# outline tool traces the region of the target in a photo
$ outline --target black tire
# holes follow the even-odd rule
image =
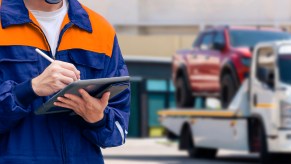
[[[168,140],[173,141],[177,140],[178,138],[178,136],[168,130],[167,131],[166,129],[165,134]]]
[[[261,164],[275,164],[278,158],[277,154],[273,154],[268,152],[268,147],[266,133],[264,128],[262,124],[260,122],[258,126],[259,143],[259,147],[260,161]]]
[[[259,123],[258,127],[259,145],[259,149],[260,159],[260,163],[263,164],[267,162],[268,162],[269,158],[268,149],[267,147],[266,136],[264,128],[261,124],[262,123]]]
[[[225,74],[223,75],[222,75],[220,87],[221,87],[220,92],[220,98],[221,106],[223,109],[227,108],[230,103],[235,95],[237,91],[238,87],[239,86],[236,86],[234,79],[230,74]]]
[[[189,144],[187,151],[190,158],[204,158],[211,159],[215,158],[217,153],[217,149],[201,148],[195,147],[195,143],[193,142],[191,130],[189,127],[188,130],[186,130],[184,135],[187,136],[186,138]]]
[[[185,79],[181,76],[177,78],[176,83],[176,88],[175,97],[177,106],[180,107],[192,108],[194,107],[194,103],[195,99],[193,95],[192,94],[191,90],[188,86]]]
[[[290,164],[291,162],[291,153],[288,153],[284,154],[277,154],[276,158],[279,162],[276,163],[281,163]],[[278,160],[279,159],[281,160]]]

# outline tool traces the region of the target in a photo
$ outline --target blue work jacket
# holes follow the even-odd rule
[[[54,164],[68,163],[73,164],[95,164],[104,163],[100,147],[104,148],[118,146],[124,143],[127,132],[130,109],[130,90],[128,89],[111,99],[105,110],[104,118],[97,123],[91,124],[83,120],[80,116],[67,113],[52,114],[46,115],[35,115],[33,112],[51,97],[38,97],[33,91],[31,84],[31,79],[38,76],[47,68],[50,63],[41,56],[36,53],[34,49],[39,48],[53,58],[49,44],[40,26],[34,17],[27,9],[24,4],[23,0],[2,0],[0,14],[1,12],[0,43],[0,163],[7,164],[34,164],[41,164],[45,163]],[[81,79],[91,79],[122,76],[127,76],[128,72],[119,47],[115,32],[111,25],[102,17],[81,4],[76,0],[69,0],[69,9],[62,25],[55,58],[57,60],[68,62],[74,64],[81,73]]]

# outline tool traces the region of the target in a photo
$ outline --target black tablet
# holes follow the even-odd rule
[[[115,96],[117,95],[129,87],[129,81],[130,77],[128,76],[121,76],[123,77],[102,78],[98,79],[82,80],[76,81],[72,83],[60,91],[51,98],[45,103],[41,106],[35,111],[35,114],[39,115],[40,114],[47,114],[64,112],[73,111],[71,110],[66,108],[56,107],[54,104],[58,97],[61,97],[68,93],[69,94],[74,94],[80,96],[81,96],[79,92],[78,92],[81,88],[87,91],[91,96],[99,98],[102,97],[103,94],[108,91],[112,94],[110,94],[110,99]]]

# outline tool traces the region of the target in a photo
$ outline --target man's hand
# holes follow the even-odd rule
[[[75,95],[69,94],[65,94],[64,97],[58,97],[59,102],[55,102],[54,105],[61,107],[72,109],[75,113],[79,115],[86,121],[90,123],[95,123],[101,120],[104,116],[104,111],[108,103],[110,95],[110,92],[108,92],[104,93],[101,99],[100,99],[93,97],[87,93],[84,89],[80,89],[79,92],[81,95],[81,97]]]
[[[73,64],[60,61],[55,61],[47,67],[42,74],[41,74],[33,79],[32,80],[32,87],[35,93],[39,96],[48,96],[52,94],[57,92],[65,87],[69,84],[80,79],[80,73]]]

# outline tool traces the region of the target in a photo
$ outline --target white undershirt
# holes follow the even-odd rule
[[[53,56],[55,56],[57,46],[61,28],[62,23],[66,14],[67,14],[68,8],[68,4],[67,0],[63,0],[63,6],[59,9],[51,12],[47,12],[34,10],[30,10],[34,16],[37,20],[40,25],[40,26],[46,37],[50,46],[52,53]]]

